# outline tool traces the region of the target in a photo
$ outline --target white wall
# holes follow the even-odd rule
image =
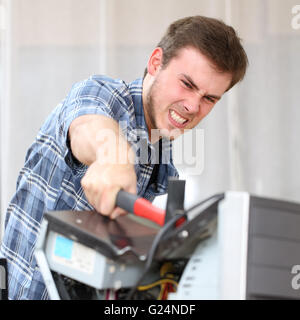
[[[23,164],[26,151],[46,116],[67,93],[73,83],[92,74],[104,72],[109,75],[129,81],[142,75],[150,52],[157,43],[168,25],[174,20],[185,16],[198,14],[216,17],[233,24],[243,39],[251,63],[246,79],[221,101],[212,112],[199,126],[205,133],[204,171],[199,175],[186,177],[184,167],[180,170],[187,179],[186,200],[189,205],[214,193],[230,189],[247,190],[258,195],[276,197],[300,202],[300,182],[298,178],[300,171],[299,130],[300,111],[298,107],[300,99],[299,88],[299,64],[300,30],[294,30],[291,26],[291,8],[295,5],[294,1],[268,0],[125,0],[0,0],[8,10],[6,29],[1,31],[1,51],[0,70],[6,71],[1,74],[1,202],[1,218],[14,191],[17,175]]]

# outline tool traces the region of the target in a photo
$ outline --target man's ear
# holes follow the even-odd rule
[[[158,47],[154,49],[148,61],[147,68],[148,72],[150,75],[155,76],[158,71],[159,71],[162,64],[163,55],[163,51],[162,48]]]

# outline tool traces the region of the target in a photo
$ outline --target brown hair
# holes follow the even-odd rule
[[[177,20],[168,27],[167,31],[157,46],[163,48],[163,57],[162,68],[166,67],[171,59],[175,57],[180,49],[187,47],[193,47],[197,49],[209,59],[210,59],[217,69],[221,72],[227,72],[232,74],[232,80],[228,90],[234,86],[235,84],[243,79],[247,69],[248,61],[247,56],[235,31],[232,27],[217,19],[201,16],[193,16]],[[146,68],[144,77],[148,70]]]

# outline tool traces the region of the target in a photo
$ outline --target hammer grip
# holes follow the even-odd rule
[[[121,208],[127,211],[136,215],[150,220],[162,226],[164,225],[165,219],[165,211],[157,207],[153,206],[151,202],[145,199],[133,194],[127,192],[123,190],[120,190],[117,195],[116,201],[116,205]]]
[[[127,192],[123,190],[120,190],[117,195],[116,201],[116,205],[121,208],[127,211],[127,212],[134,213],[134,205],[135,201],[139,198],[138,196]]]

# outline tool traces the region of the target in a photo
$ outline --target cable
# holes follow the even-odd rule
[[[157,300],[162,300],[162,299],[166,286],[167,285],[163,284],[162,283],[159,295],[157,298]]]
[[[163,264],[160,269],[160,275],[161,277],[165,277],[165,276],[169,271],[173,270],[173,264],[170,262],[167,262],[163,263]]]
[[[173,217],[161,228],[157,234],[154,239],[151,247],[148,254],[145,266],[144,271],[137,282],[136,282],[135,286],[132,287],[128,294],[126,298],[126,300],[131,300],[137,288],[144,277],[149,270],[152,264],[155,253],[161,240],[169,230],[176,222],[179,218],[186,217],[186,213],[184,212],[183,214],[177,215]]]
[[[174,270],[174,268],[173,263],[169,262],[164,262],[160,269],[160,276],[169,279],[174,279],[174,274],[170,273],[170,272]],[[166,300],[168,293],[170,289],[170,286],[173,286],[169,283],[165,283],[167,284],[161,284],[161,288],[158,298],[157,296],[157,300]]]
[[[178,282],[177,282],[173,280],[174,282],[175,283],[167,282],[161,285],[161,289],[158,297],[157,300],[166,300],[168,296],[169,292],[172,292],[176,291],[178,286]],[[176,290],[174,290],[174,286],[176,282]]]
[[[154,281],[156,282],[150,284],[137,287],[137,288],[139,291],[143,291],[148,290],[156,286],[164,284],[171,283],[176,286],[179,284],[174,280],[170,279],[161,279],[157,281]]]
[[[220,194],[219,194],[211,196],[194,205],[190,208],[187,211],[186,209],[186,213],[187,213],[193,210],[202,205],[208,201],[215,198],[218,200],[220,200],[224,198],[224,193]]]

